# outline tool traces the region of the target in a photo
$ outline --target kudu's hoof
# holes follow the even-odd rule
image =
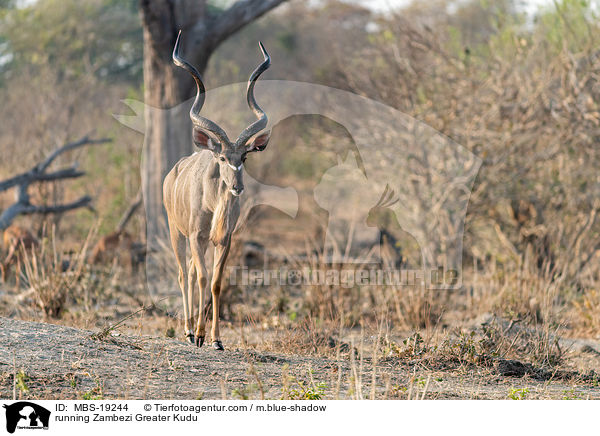
[[[197,336],[196,339],[196,346],[198,347],[202,347],[204,343],[205,337],[203,336]]]
[[[188,341],[192,344],[194,344],[195,340],[195,338],[193,334],[187,334],[186,337]]]
[[[215,340],[214,342],[213,340],[212,347],[216,350],[221,351],[225,350],[224,349],[222,342],[219,340]]]

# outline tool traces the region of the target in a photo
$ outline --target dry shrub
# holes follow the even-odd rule
[[[428,329],[435,325],[440,321],[443,310],[439,296],[435,291],[413,286],[399,287],[393,286],[391,290],[396,317],[402,327],[413,329]]]
[[[383,319],[405,328],[428,328],[438,323],[443,312],[443,306],[438,294],[421,286],[383,285],[372,284],[364,285],[344,283],[343,276],[359,277],[360,273],[368,272],[375,265],[378,269],[381,265],[358,263],[346,253],[341,264],[331,264],[326,261],[326,255],[307,246],[307,252],[311,254],[304,260],[290,258],[286,261],[295,268],[313,271],[329,272],[333,271],[339,273],[340,285],[321,282],[301,286],[300,291],[305,316],[336,323],[340,318],[344,320],[344,326],[375,324]],[[369,259],[366,253],[361,259]]]
[[[595,12],[589,3],[565,1],[555,3],[555,10],[543,10],[535,24],[527,26],[514,11],[509,1],[485,5],[480,2],[462,2],[453,13],[440,14],[438,4],[416,3],[410,8],[378,22],[380,28],[363,40],[337,46],[338,65],[328,76],[339,86],[372,97],[405,112],[445,134],[483,160],[470,199],[465,230],[465,258],[478,263],[485,276],[470,284],[481,297],[481,307],[492,304],[488,309],[537,324],[561,321],[560,306],[567,306],[587,289],[597,289],[600,265],[597,261],[600,247],[600,230],[597,169],[600,165],[597,143],[600,120],[600,56],[596,45],[600,30]],[[578,310],[589,326],[598,321],[593,314],[595,296],[579,297]],[[417,299],[415,309],[412,302],[396,312],[422,313]]]
[[[325,323],[312,319],[305,319],[297,324],[288,328],[279,329],[274,338],[263,344],[270,351],[300,354],[313,354],[335,356],[338,349],[342,352],[349,352],[349,345],[343,342],[339,338],[339,330],[334,327],[333,323]]]
[[[28,282],[34,293],[37,304],[47,317],[59,318],[64,310],[68,298],[75,287],[82,277],[85,271],[87,250],[95,229],[90,231],[86,240],[77,253],[68,256],[57,250],[57,241],[54,229],[50,238],[44,237],[39,250],[29,254],[24,250],[25,274]]]
[[[484,323],[481,327],[481,339],[478,343],[479,348],[482,353],[492,357],[523,360],[539,367],[549,369],[558,367],[563,363],[564,353],[559,344],[560,327],[551,328],[548,324],[535,326],[531,328],[514,321],[509,322],[501,318],[495,318],[489,322]]]
[[[473,367],[490,368],[497,362],[509,359],[524,362],[539,370],[538,374],[548,375],[550,371],[559,369],[564,361],[564,353],[559,344],[559,329],[546,326],[538,326],[531,328],[500,318],[495,317],[484,322],[476,328],[468,330],[456,328],[440,335],[436,334],[416,332],[400,341],[392,341],[386,338],[381,343],[380,351],[386,357],[395,357],[412,364],[417,361],[426,367],[442,369]]]
[[[557,328],[553,331],[547,325],[542,328],[535,329],[532,333],[527,336],[523,354],[529,356],[529,361],[544,368],[555,368],[560,366],[563,362],[564,358],[564,354],[559,344],[559,329]]]

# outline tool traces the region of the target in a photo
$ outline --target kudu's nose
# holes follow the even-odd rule
[[[235,196],[239,196],[243,193],[244,189],[244,187],[238,187],[234,186],[234,187],[230,189],[231,194]]]

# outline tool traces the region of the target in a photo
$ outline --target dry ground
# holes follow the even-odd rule
[[[4,398],[63,399],[158,398],[186,399],[257,398],[371,398],[482,399],[535,398],[572,399],[600,399],[600,389],[597,377],[590,377],[590,373],[553,374],[540,377],[538,373],[525,370],[506,377],[506,362],[482,368],[467,366],[459,368],[441,365],[429,365],[425,360],[384,358],[373,364],[372,357],[360,353],[338,352],[338,358],[265,352],[251,344],[235,345],[237,332],[228,328],[224,335],[225,344],[232,344],[222,353],[205,346],[200,349],[175,339],[159,337],[108,334],[102,340],[95,337],[94,332],[50,324],[0,318],[0,397]],[[598,367],[600,353],[588,344],[575,344],[571,353],[587,361],[587,366]]]

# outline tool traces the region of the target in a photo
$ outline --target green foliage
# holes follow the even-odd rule
[[[295,400],[322,400],[328,385],[322,382],[316,383],[313,378],[313,370],[308,370],[309,383],[292,376],[289,376],[289,365],[285,364],[283,367],[283,373],[284,383],[282,399]]]
[[[28,6],[6,10],[0,18],[0,38],[7,42],[0,46],[0,57],[11,60],[3,66],[5,73],[11,71],[15,74],[26,68],[35,71],[50,67],[54,69],[65,79],[88,75],[110,80],[117,76],[135,82],[141,79],[142,39],[141,28],[134,1],[98,0],[90,0],[83,2],[75,0],[40,0]]]
[[[289,398],[293,400],[319,400],[323,398],[323,395],[327,387],[326,383],[318,383],[313,386],[310,386],[302,381],[296,380],[297,387],[290,390],[289,394]]]
[[[458,340],[450,342],[449,341],[447,345],[454,355],[461,362],[475,363],[477,355],[477,350],[475,338],[475,333],[476,332],[472,331],[469,333],[460,332]]]
[[[100,380],[96,380],[96,386],[95,386],[89,390],[81,394],[80,396],[82,400],[100,400],[104,399],[102,387],[99,381]]]
[[[279,46],[289,53],[293,52],[297,45],[297,38],[294,32],[288,31],[283,31],[278,34],[277,39]]]
[[[319,165],[314,156],[306,154],[300,154],[302,155],[289,156],[281,161],[282,171],[291,176],[301,179],[309,179],[317,173],[316,165]]]
[[[536,30],[539,38],[543,38],[557,52],[566,47],[571,50],[579,50],[590,44],[594,44],[595,23],[598,17],[594,9],[591,1],[585,0],[561,0],[553,3],[552,7],[541,13],[539,19],[539,24]]]
[[[28,381],[31,379],[29,377],[23,370],[19,370],[21,371],[17,372],[15,381],[17,389],[22,393],[29,393],[30,389],[28,385]]]
[[[582,400],[583,398],[579,392],[573,387],[572,388],[568,390],[564,390],[562,399],[565,400]]]
[[[231,5],[231,1],[227,0],[211,0],[207,2],[207,6],[209,14],[212,14],[217,15],[222,12],[229,6]]]
[[[525,400],[527,397],[529,393],[529,388],[510,388],[508,395],[507,395],[509,399],[516,400]]]
[[[424,388],[426,384],[426,380],[428,380],[424,377],[418,376],[414,381],[419,387]]]
[[[81,395],[81,399],[84,400],[101,400],[104,398],[100,395],[98,395],[95,389],[93,389],[91,390],[86,392]]]
[[[391,341],[384,341],[383,348],[383,352],[385,356],[396,356],[402,358],[414,358],[427,352],[428,350],[424,343],[422,336],[417,332],[406,338],[402,342],[403,346]]]

